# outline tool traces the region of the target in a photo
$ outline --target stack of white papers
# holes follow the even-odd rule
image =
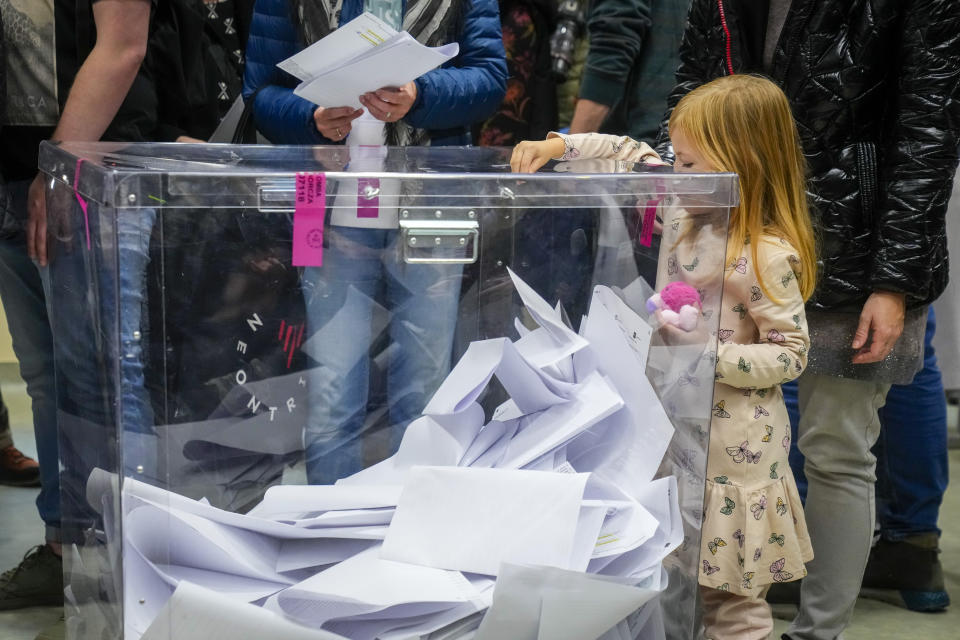
[[[453,43],[433,48],[424,46],[406,32],[398,32],[370,13],[366,12],[300,52],[276,65],[302,81],[294,93],[322,107],[362,107],[358,99],[362,94],[386,87],[399,87],[455,57],[459,51],[459,44]]]
[[[209,590],[218,594],[203,601],[229,616],[239,607],[262,607],[269,615],[249,614],[257,624],[283,620],[357,640],[456,637],[480,627],[476,638],[584,639],[627,637],[634,628],[658,629],[654,598],[667,586],[662,561],[683,539],[675,478],[653,479],[674,430],[644,373],[651,329],[607,287],[597,287],[580,335],[565,325],[560,314],[511,272],[535,329],[518,326],[520,340],[501,338],[473,343],[426,407],[423,416],[409,425],[396,455],[331,486],[282,486],[269,489],[260,504],[242,516],[129,479],[124,480],[125,558],[127,573],[127,638],[162,637],[154,627],[171,624],[160,612],[175,608],[180,590]],[[494,376],[511,397],[486,418],[478,400]],[[99,477],[98,487],[112,486]]]

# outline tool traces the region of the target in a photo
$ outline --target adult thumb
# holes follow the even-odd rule
[[[870,316],[865,314],[861,314],[857,328],[854,337],[852,345],[852,349],[861,349],[867,342],[871,321]]]

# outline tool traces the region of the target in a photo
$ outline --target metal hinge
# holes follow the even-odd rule
[[[476,262],[479,256],[479,225],[475,209],[421,209],[405,208],[400,211],[399,221],[404,263],[431,263],[470,264]]]

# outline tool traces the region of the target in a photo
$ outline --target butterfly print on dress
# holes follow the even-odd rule
[[[719,509],[720,513],[724,515],[731,515],[736,505],[736,504],[732,499],[728,497],[724,497],[725,506]]]
[[[725,410],[725,401],[721,400],[714,406],[713,413],[714,416],[720,418],[730,418],[731,414]]]
[[[780,353],[776,360],[783,364],[783,371],[788,372],[791,360],[785,353]]]
[[[726,447],[726,451],[732,458],[735,463],[742,463],[745,461],[748,463],[758,463],[762,452],[759,451],[754,453],[747,449],[748,441],[744,440],[739,446]]]
[[[773,575],[774,582],[787,582],[793,578],[793,574],[782,570],[785,564],[785,558],[780,558],[770,565],[770,571]]]

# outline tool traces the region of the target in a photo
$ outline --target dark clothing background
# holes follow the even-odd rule
[[[556,26],[556,13],[553,0],[502,0],[499,4],[504,46],[506,52],[508,76],[506,94],[503,101],[492,116],[474,127],[474,143],[483,146],[510,146],[524,140],[544,139],[549,131],[557,129],[557,86],[551,75],[550,38]]]
[[[231,0],[237,44],[208,24],[202,0],[152,0],[153,6],[147,56],[116,116],[102,137],[104,141],[144,142],[149,141],[172,141],[182,134],[204,139],[212,133],[229,104],[222,108],[217,83],[229,77],[228,92],[235,98],[239,93],[239,79],[242,73],[242,59],[237,61],[237,68],[228,62],[248,34],[253,0]],[[92,11],[93,1],[55,0],[57,94],[61,113],[77,72],[95,44],[96,34]],[[51,136],[54,127],[9,126],[0,131],[1,157],[3,177],[8,180],[30,179],[36,174],[39,143]]]
[[[771,78],[782,87],[791,104],[809,168],[809,188],[815,224],[820,236],[820,268],[817,291],[807,308],[857,313],[872,291],[905,292],[908,308],[931,303],[945,288],[948,275],[944,217],[958,158],[960,121],[960,4],[954,0],[794,0],[773,56]],[[668,113],[683,95],[705,82],[730,73],[761,72],[766,16],[751,0],[722,0],[730,42],[721,21],[720,0],[693,0],[682,46],[678,82],[668,101]],[[667,145],[666,120],[660,131],[661,150]]]
[[[601,133],[630,136],[636,139],[652,142],[656,137],[666,103],[666,97],[674,87],[681,39],[686,22],[689,0],[593,0],[587,18],[590,44],[578,96],[612,108],[600,129]]]

